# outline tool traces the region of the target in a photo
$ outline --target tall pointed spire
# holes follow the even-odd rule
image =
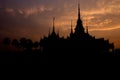
[[[54,37],[56,36],[55,29],[55,17],[53,17],[53,30],[51,34],[51,36],[55,36]]]
[[[84,34],[84,29],[83,24],[81,19],[80,10],[80,5],[79,0],[78,1],[78,17],[77,24],[75,30],[75,34],[78,35]]]
[[[79,0],[78,1],[78,18],[80,21],[80,15],[81,17],[80,12],[80,5]]]
[[[55,17],[53,17],[53,32],[55,32]]]

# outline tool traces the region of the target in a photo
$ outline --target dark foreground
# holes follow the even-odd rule
[[[107,65],[107,64],[111,65],[115,64],[113,65],[119,65],[120,63],[120,51],[118,50],[115,51],[115,53],[109,53],[109,55],[107,54],[108,55],[104,54],[98,55],[97,54],[93,55],[88,55],[90,56],[84,55],[70,55],[72,56],[64,55],[65,56],[61,55],[63,56],[58,55],[60,56],[56,55],[46,55],[39,50],[34,50],[36,51],[28,51],[18,52],[2,51],[0,53],[0,64],[5,65],[40,65],[38,66],[47,65]],[[84,54],[86,54],[85,52]]]
[[[29,51],[19,52],[15,52],[1,51],[0,54],[0,69],[2,72],[2,74],[5,73],[5,76],[7,72],[9,76],[11,74],[17,75],[18,72],[20,74],[18,78],[21,77],[21,74],[27,76],[27,74],[29,78],[33,76],[34,75],[39,76],[40,79],[41,77],[42,76],[38,73],[43,73],[41,74],[45,76],[44,78],[48,78],[47,75],[51,75],[55,78],[55,76],[58,78],[60,78],[64,76],[68,78],[69,78],[74,75],[78,77],[79,78],[83,75],[87,77],[82,77],[84,78],[88,78],[87,76],[91,75],[94,77],[96,75],[100,76],[98,78],[102,76],[97,74],[97,73],[101,73],[103,76],[103,74],[107,75],[109,72],[109,74],[113,73],[110,71],[118,71],[120,62],[120,56],[118,54],[119,51],[116,51],[117,54],[116,55],[113,55],[112,53],[109,55],[98,55],[90,56],[81,55],[81,57],[79,56],[74,56],[76,55],[70,56],[65,55],[63,56],[49,56],[42,53],[38,50],[34,50],[36,51]],[[58,75],[59,74],[60,74],[62,75]],[[52,75],[53,73],[54,75]],[[58,77],[56,76],[60,76]],[[75,77],[74,78],[75,80]]]

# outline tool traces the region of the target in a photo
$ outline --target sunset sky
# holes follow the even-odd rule
[[[59,32],[60,35],[65,37],[69,35],[70,31],[71,23],[71,19],[73,22],[73,27],[75,27],[77,19],[77,0],[0,0],[0,40],[1,40],[5,37],[17,38],[18,39],[22,37],[24,37],[32,39],[34,41],[39,41],[41,37],[48,34],[49,28],[52,28],[52,20],[54,16],[56,18],[55,22],[56,32],[60,31]],[[116,48],[120,48],[120,0],[80,0],[81,15],[81,19],[83,20],[84,27],[85,29],[87,25],[89,29],[89,33],[97,38],[101,38],[102,37],[111,41],[109,42],[114,42],[116,47]]]

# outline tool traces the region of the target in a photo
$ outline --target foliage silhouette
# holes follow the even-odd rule
[[[39,46],[39,41],[38,43],[37,41],[33,43],[33,46],[36,50]]]
[[[5,45],[10,45],[11,40],[9,39],[11,38],[8,37],[4,38],[3,43]]]
[[[12,44],[14,46],[17,48],[20,48],[20,44],[18,40],[17,39],[13,39]]]

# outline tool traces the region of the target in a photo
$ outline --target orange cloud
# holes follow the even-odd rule
[[[6,8],[5,11],[10,13],[15,11],[13,10],[15,9],[10,8]]]
[[[12,8],[5,8],[5,12],[6,12],[10,15],[15,16],[15,10]]]
[[[42,5],[38,7],[33,6],[35,7],[32,7],[24,9],[18,9],[18,11],[19,13],[24,15],[26,17],[36,14],[39,14],[45,11],[52,11],[52,7],[47,7],[43,5]]]
[[[96,29],[92,28],[94,29],[89,29],[89,31],[110,31],[111,30],[120,29],[120,26],[116,26],[116,27],[104,28],[94,28]]]

